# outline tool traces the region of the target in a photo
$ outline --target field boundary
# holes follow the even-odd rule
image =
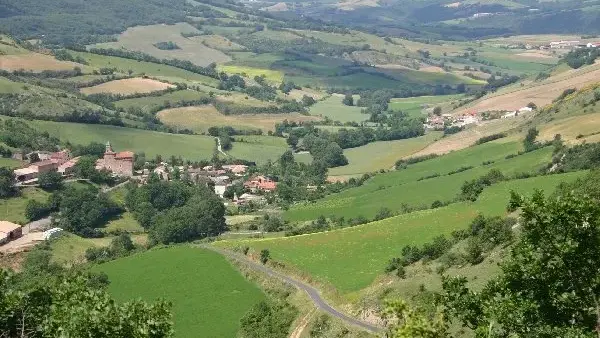
[[[200,245],[200,247],[216,252],[226,257],[236,260],[245,264],[252,269],[272,277],[280,279],[284,282],[293,286],[307,293],[316,307],[332,316],[336,317],[349,324],[370,332],[375,333],[381,332],[384,328],[351,317],[334,308],[323,299],[319,290],[312,286],[268,267],[255,262],[246,257],[228,250],[218,248],[208,245]]]

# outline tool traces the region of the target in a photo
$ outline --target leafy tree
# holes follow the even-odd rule
[[[539,131],[535,128],[530,128],[528,131],[523,143],[525,151],[528,152],[532,151],[538,148],[538,144],[536,143],[536,139],[539,134]]]
[[[436,106],[433,111],[433,114],[437,116],[441,116],[442,114],[442,108],[440,106]]]
[[[50,171],[39,174],[38,179],[38,183],[40,187],[45,190],[51,190],[49,191],[60,189],[63,185],[62,176],[59,172]]]
[[[13,170],[9,168],[5,167],[0,167],[0,198],[5,198],[12,197],[18,194],[18,190],[15,186],[15,176]]]
[[[345,105],[349,106],[353,106],[354,104],[354,100],[352,94],[346,94],[341,102]]]
[[[95,229],[106,224],[110,218],[124,211],[105,194],[101,193],[99,195],[93,187],[80,189],[69,187],[61,195],[59,204],[60,216],[57,221],[59,226],[69,231],[85,237],[93,237],[99,235]]]
[[[270,253],[268,249],[262,249],[260,253],[260,261],[264,264],[266,264],[270,258]]]
[[[240,321],[241,325],[239,336],[243,338],[252,338],[256,337],[273,338],[287,337],[291,325],[298,311],[289,305],[278,302],[272,302],[262,301],[254,306],[244,315]]]
[[[294,149],[296,149],[297,145],[298,145],[299,139],[295,134],[290,134],[287,139],[286,141],[288,145],[289,145]]]
[[[502,273],[488,283],[480,293],[467,289],[465,278],[444,278],[442,300],[448,314],[457,318],[465,325],[473,329],[479,336],[504,337],[512,336],[531,337],[595,337],[600,313],[598,298],[600,291],[600,279],[597,271],[600,261],[600,205],[588,197],[579,197],[569,192],[554,197],[546,198],[538,191],[529,199],[513,193],[511,197],[510,209],[521,208],[521,236],[501,265]]]
[[[534,102],[530,102],[527,104],[527,108],[528,107],[535,110],[536,108],[537,110],[537,106]]]
[[[441,310],[438,309],[432,317],[428,316],[425,312],[417,308],[412,308],[405,302],[400,300],[386,302],[385,317],[395,322],[389,328],[387,337],[395,338],[410,338],[414,337],[427,338],[440,338],[447,337],[448,324]]]
[[[110,184],[114,183],[114,180],[109,172],[104,170],[100,171],[96,170],[96,158],[92,156],[82,156],[79,160],[74,167],[74,175],[77,177],[91,180],[93,182],[99,184]]]
[[[306,107],[308,107],[313,105],[317,102],[316,101],[313,97],[307,95],[303,95],[302,100],[302,104]]]
[[[21,287],[19,283],[20,276],[0,270],[0,314],[0,326],[4,335],[11,337],[103,337],[151,338],[171,337],[173,333],[169,303],[161,301],[151,305],[141,301],[123,303],[115,302],[104,290],[91,287],[88,279],[81,275],[46,279],[43,283],[34,284],[28,287]]]

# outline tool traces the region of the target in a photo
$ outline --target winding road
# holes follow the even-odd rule
[[[274,270],[266,266],[253,261],[243,255],[208,245],[202,245],[201,247],[218,253],[222,255],[239,261],[244,263],[254,270],[258,271],[273,277],[281,279],[286,283],[306,292],[309,296],[317,308],[333,316],[338,318],[347,323],[373,333],[377,333],[383,331],[383,328],[351,317],[337,310],[328,304],[321,296],[319,291],[310,285]]]

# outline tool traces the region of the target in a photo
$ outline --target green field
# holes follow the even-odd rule
[[[426,116],[423,112],[424,108],[433,108],[438,105],[444,107],[449,103],[460,99],[463,95],[443,95],[441,96],[427,96],[407,98],[396,98],[392,99],[389,105],[389,110],[394,112],[401,111],[408,114],[411,117],[422,117]],[[445,114],[447,111],[444,111]]]
[[[343,96],[337,95],[333,95],[326,99],[318,102],[310,108],[310,115],[317,116],[327,117],[334,121],[345,122],[361,122],[367,120],[369,116],[361,113],[362,108],[355,106],[347,106],[342,104]]]
[[[0,167],[17,168],[23,165],[25,163],[24,162],[10,158],[4,158],[0,157]]]
[[[391,169],[397,160],[417,152],[441,137],[441,132],[431,132],[426,135],[421,137],[402,140],[375,142],[356,148],[345,149],[343,154],[347,157],[349,164],[345,166],[333,168],[329,170],[329,176],[356,175],[376,171],[380,169]]]
[[[223,71],[230,74],[238,74],[252,79],[256,76],[260,76],[264,75],[269,82],[280,84],[283,80],[283,73],[279,71],[275,70],[259,68],[250,67],[234,65],[220,65],[216,68],[220,71]]]
[[[208,97],[207,94],[192,90],[182,90],[158,96],[148,96],[137,98],[127,99],[115,102],[115,106],[118,108],[128,109],[132,107],[140,107],[144,112],[149,112],[158,107],[162,107],[166,102],[175,103],[181,101],[193,101]]]
[[[233,148],[225,153],[236,158],[246,159],[262,164],[270,160],[275,161],[289,148],[285,138],[266,136],[236,136],[235,138],[236,142],[233,143]]]
[[[94,270],[106,272],[110,280],[108,291],[118,301],[125,301],[140,298],[151,301],[161,297],[173,303],[172,310],[176,338],[213,337],[217,338],[228,337],[235,337],[239,328],[240,318],[255,304],[265,298],[259,288],[248,281],[228,262],[219,254],[202,249],[185,246],[178,246],[153,250],[109,262],[95,267]]]
[[[157,76],[173,77],[197,82],[212,86],[218,85],[218,80],[178,68],[166,65],[109,56],[100,55],[86,52],[82,52],[70,51],[75,57],[80,56],[86,60],[90,66],[100,68],[117,68],[117,72],[126,73],[130,70],[135,74],[143,74]]]
[[[322,233],[275,239],[228,241],[218,242],[214,245],[229,247],[248,245],[257,250],[268,248],[273,258],[278,261],[284,262],[312,275],[321,281],[332,285],[345,294],[357,291],[370,285],[383,270],[390,258],[399,256],[401,248],[406,245],[420,245],[441,234],[449,235],[452,231],[465,228],[479,212],[489,215],[503,215],[509,199],[509,191],[514,190],[521,193],[532,193],[536,188],[549,192],[560,182],[572,180],[584,174],[583,172],[536,177],[528,179],[508,181],[487,188],[475,203],[458,203],[437,209],[415,212],[355,227]],[[415,192],[409,190],[410,195]]]
[[[403,204],[413,207],[427,207],[437,200],[444,202],[453,200],[460,192],[460,188],[465,181],[474,179],[495,168],[501,170],[505,175],[509,175],[523,172],[534,172],[550,161],[552,149],[548,147],[509,159],[504,159],[505,155],[513,154],[520,150],[520,145],[516,143],[490,143],[456,152],[431,160],[411,165],[406,169],[378,175],[364,183],[362,186],[331,195],[314,203],[308,202],[294,206],[284,213],[285,218],[292,221],[302,221],[315,219],[322,215],[327,217],[332,216],[343,216],[347,218],[362,216],[372,219],[380,209],[385,207],[393,211],[399,211]],[[446,174],[465,166],[473,166],[474,168],[451,175]],[[496,160],[492,165],[483,166],[482,161]],[[441,175],[434,178],[419,180],[435,174]]]
[[[45,202],[50,194],[38,188],[23,188],[20,196],[6,199],[0,199],[0,219],[20,224],[26,224],[27,220],[25,216],[25,210],[28,200],[33,199],[41,202]]]

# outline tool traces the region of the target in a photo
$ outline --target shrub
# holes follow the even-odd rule
[[[268,249],[262,249],[260,253],[260,260],[262,264],[266,264],[269,261],[270,257],[270,253]]]
[[[483,144],[494,140],[506,137],[506,134],[504,133],[496,133],[498,134],[494,134],[487,136],[482,137],[478,139],[475,143],[477,145]]]

